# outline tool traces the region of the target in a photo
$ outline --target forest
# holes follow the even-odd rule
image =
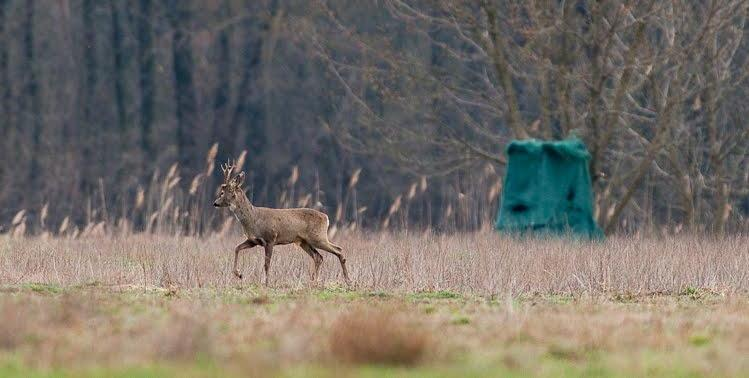
[[[420,1],[131,0],[0,0],[0,228],[30,233],[128,221],[134,230],[148,230],[156,213],[170,206],[169,219],[180,230],[204,231],[221,227],[221,221],[209,207],[220,176],[214,166],[228,158],[241,159],[247,172],[247,191],[254,202],[266,206],[314,206],[325,210],[340,227],[464,229],[489,228],[495,215],[505,164],[504,148],[511,139],[581,137],[590,149],[597,220],[607,233],[700,231],[709,233],[746,232],[749,219],[749,127],[745,122],[749,49],[746,33],[747,2],[736,0],[662,2],[654,0],[610,2],[570,1]]]

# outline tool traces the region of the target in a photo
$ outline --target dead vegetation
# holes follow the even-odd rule
[[[351,279],[359,290],[406,292],[447,290],[466,294],[512,296],[539,294],[614,295],[677,294],[689,289],[702,289],[721,294],[746,293],[749,287],[749,239],[739,236],[716,239],[687,236],[663,238],[611,238],[601,243],[582,243],[559,240],[513,240],[489,232],[445,235],[430,234],[340,233],[336,241],[346,249]],[[5,237],[0,244],[0,284],[39,283],[67,286],[95,284],[103,286],[146,288],[161,287],[174,291],[192,288],[222,288],[253,285],[262,282],[263,254],[258,248],[246,252],[239,261],[246,278],[241,281],[230,275],[235,237],[216,237],[202,238],[135,235],[124,237],[93,237],[77,239],[13,238]],[[309,285],[309,257],[295,247],[278,247],[270,286],[280,288],[303,288]],[[327,257],[320,270],[321,284],[339,284],[344,282],[335,259]]]
[[[462,376],[466,371],[476,376],[490,376],[506,370],[525,375],[552,376],[563,371],[581,373],[595,369],[605,376],[607,372],[625,372],[636,375],[700,374],[737,375],[749,371],[749,360],[745,357],[749,347],[749,303],[744,296],[722,296],[709,294],[697,299],[686,295],[641,297],[625,303],[606,297],[573,298],[553,296],[497,299],[439,293],[416,293],[403,296],[379,295],[369,292],[347,292],[332,288],[320,290],[191,289],[171,297],[164,291],[132,289],[118,290],[98,287],[54,289],[50,286],[19,286],[16,291],[0,294],[0,361],[18,357],[27,369],[68,369],[74,376],[88,368],[111,369],[159,364],[179,366],[187,373],[207,363],[214,369],[202,375],[275,376],[283,372],[313,366],[321,370],[316,375],[312,369],[306,375],[327,376],[341,375],[356,376],[357,369],[369,366],[392,367],[404,366],[446,376]]]
[[[422,323],[412,318],[408,319],[408,314],[394,307],[382,307],[376,306],[358,306],[338,317],[332,326],[330,337],[331,350],[336,358],[346,362],[365,364],[380,364],[413,365],[421,361],[430,348],[434,348],[434,342],[433,335],[425,331]]]
[[[602,243],[583,243],[558,240],[512,240],[490,233],[442,235],[428,234],[340,233],[337,240],[348,249],[354,290],[344,289],[336,260],[326,259],[320,271],[321,286],[309,285],[308,257],[293,247],[279,247],[271,288],[258,288],[262,278],[262,252],[252,250],[242,262],[247,277],[240,281],[231,276],[233,237],[171,237],[148,235],[79,238],[5,237],[0,242],[0,376],[4,359],[16,359],[23,369],[69,369],[77,377],[82,369],[119,369],[130,366],[177,366],[174,373],[156,372],[151,375],[198,376],[235,375],[271,376],[307,369],[315,376],[356,375],[359,369],[376,369],[372,375],[393,375],[392,369],[415,369],[426,375],[463,376],[494,376],[502,371],[545,376],[624,372],[634,375],[741,375],[749,370],[749,321],[749,240],[745,237],[710,239],[687,236],[664,238],[612,238]]]

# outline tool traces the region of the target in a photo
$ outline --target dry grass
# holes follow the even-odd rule
[[[501,237],[493,233],[444,235],[424,234],[339,234],[335,241],[344,247],[352,279],[358,289],[403,292],[446,290],[481,295],[520,295],[569,293],[577,295],[671,293],[697,288],[725,294],[749,291],[749,237],[714,239],[684,236],[661,239],[611,238],[604,243],[580,243],[561,240],[520,241]],[[242,240],[241,236],[200,238],[135,235],[126,237],[54,238],[0,238],[0,284],[32,282],[66,286],[96,283],[109,286],[191,288],[209,287],[220,288],[257,284],[262,279],[262,257],[257,248],[244,253],[241,264],[246,280],[238,281],[230,274],[233,246]],[[275,287],[298,288],[307,287],[311,262],[308,256],[295,246],[278,247],[272,264],[271,285]],[[336,260],[327,255],[320,275],[323,283],[342,282]]]
[[[192,289],[175,296],[163,291],[115,290],[96,287],[57,289],[41,286],[26,286],[0,294],[0,376],[8,358],[19,358],[24,369],[68,371],[75,377],[92,368],[121,369],[130,366],[178,366],[178,372],[158,375],[193,376],[239,375],[276,376],[301,368],[304,376],[355,376],[364,366],[408,365],[422,376],[495,376],[503,372],[543,376],[576,375],[696,375],[731,376],[749,373],[749,303],[745,297],[723,297],[702,293],[703,297],[677,296],[640,297],[623,302],[604,298],[571,299],[562,297],[538,297],[522,300],[496,300],[473,297],[444,298],[438,293],[394,297],[330,290],[310,291],[220,290]],[[374,375],[394,375],[386,370],[376,370]]]
[[[161,237],[150,235],[68,238],[0,238],[0,376],[26,376],[30,370],[67,372],[71,376],[87,375],[86,369],[113,369],[113,373],[97,370],[91,376],[109,376],[129,366],[174,368],[143,373],[148,376],[289,375],[313,376],[400,375],[430,376],[563,375],[747,375],[749,363],[749,238],[737,237],[712,240],[686,236],[663,239],[612,238],[602,243],[582,243],[559,240],[518,241],[489,233],[448,235],[341,233],[335,241],[344,246],[356,289],[343,288],[338,263],[329,255],[321,271],[322,286],[309,285],[310,258],[295,247],[278,248],[272,267],[272,289],[261,288],[262,260],[258,250],[250,251],[244,259],[245,281],[236,280],[230,273],[233,246],[241,237]],[[15,359],[22,368],[14,373],[3,370]]]
[[[393,307],[368,306],[357,307],[338,317],[332,326],[330,337],[331,351],[337,359],[353,363],[358,363],[408,365],[414,365],[423,359],[429,348],[433,348],[434,341],[432,336],[424,330],[421,323],[408,318],[408,314]]]

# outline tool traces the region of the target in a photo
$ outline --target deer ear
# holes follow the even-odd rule
[[[236,187],[240,187],[243,185],[245,177],[245,173],[246,172],[242,171],[234,178],[233,182]]]

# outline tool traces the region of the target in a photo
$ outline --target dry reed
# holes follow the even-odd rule
[[[598,243],[545,240],[526,241],[504,238],[494,233],[467,233],[452,235],[421,234],[365,233],[339,231],[334,242],[343,246],[352,279],[359,289],[410,292],[444,290],[483,295],[521,295],[567,293],[578,295],[607,295],[613,293],[678,293],[688,288],[701,288],[720,293],[748,292],[749,288],[749,239],[742,237],[715,239],[683,236],[660,239],[614,238]],[[0,241],[0,283],[39,282],[66,286],[97,282],[110,285],[158,286],[166,273],[180,287],[228,287],[260,283],[262,276],[262,258],[258,248],[243,253],[240,260],[246,279],[238,282],[230,273],[233,246],[242,240],[234,223],[228,218],[223,227],[223,235],[204,238],[139,235],[115,236],[103,235],[103,224],[84,231],[80,238],[3,237]],[[312,261],[294,245],[277,247],[271,273],[271,285],[279,287],[306,287]],[[326,253],[321,275],[322,282],[342,282],[336,260]]]
[[[381,195],[370,198],[371,203],[359,203],[357,185],[366,177],[361,168],[355,168],[335,195],[321,196],[320,183],[316,173],[303,171],[296,166],[292,167],[285,186],[267,195],[261,206],[280,207],[311,207],[328,213],[337,230],[438,230],[442,232],[488,230],[492,227],[502,188],[501,178],[493,166],[488,165],[484,168],[452,183],[443,181],[431,186],[424,175],[394,190],[389,204]],[[159,167],[154,169],[150,182],[137,184],[123,199],[107,193],[101,181],[96,195],[79,205],[85,208],[85,219],[74,218],[69,214],[60,214],[53,211],[54,206],[47,203],[37,211],[19,210],[8,222],[8,226],[0,225],[0,231],[15,237],[34,235],[79,237],[94,229],[109,235],[123,235],[143,232],[163,235],[202,236],[223,232],[226,214],[210,208],[218,181],[214,174],[219,145],[213,143],[205,155],[205,169],[191,176],[182,177],[179,164],[171,164],[163,176]],[[660,229],[645,226],[635,227],[625,225],[630,223],[625,213],[623,228],[639,230],[653,234],[677,234],[684,231],[682,225],[676,223]],[[730,219],[732,231],[746,230],[749,221],[739,216]],[[242,170],[248,155],[246,149],[236,158],[236,170]],[[435,205],[432,195],[424,195],[428,190],[442,192],[441,201]],[[108,208],[106,198],[116,198],[121,207]],[[315,180],[313,189],[304,185],[314,173]],[[606,209],[596,209],[596,219],[600,211],[609,214],[615,209],[611,207]]]

